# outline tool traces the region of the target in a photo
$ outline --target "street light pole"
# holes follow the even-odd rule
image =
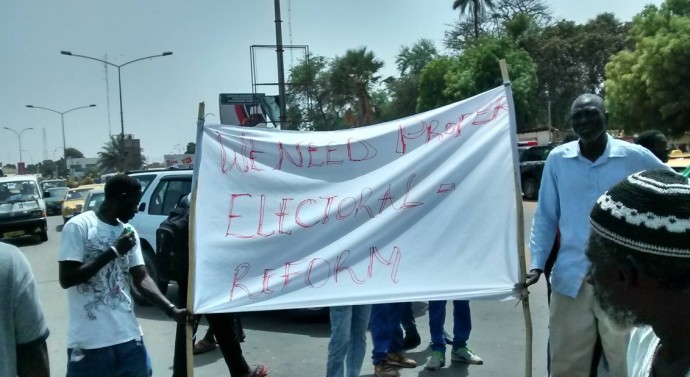
[[[169,56],[173,54],[172,52],[168,51],[161,54],[148,56],[132,60],[119,65],[100,59],[92,57],[82,55],[74,54],[69,51],[60,51],[60,53],[64,55],[83,58],[97,61],[117,68],[118,73],[119,95],[120,114],[121,122],[121,132],[120,134],[123,141],[124,139],[124,131],[123,108],[122,96],[121,75],[121,68],[129,64],[143,60],[148,59],[159,57]]]
[[[67,170],[66,151],[65,125],[64,124],[64,115],[72,111],[87,108],[96,107],[95,103],[90,105],[77,107],[64,111],[59,111],[52,109],[44,107],[30,105],[26,105],[27,108],[38,109],[50,111],[59,114],[61,117],[62,136],[63,146],[63,157],[65,165],[65,170]]]
[[[26,131],[34,129],[31,127],[22,129],[20,132],[8,127],[2,127],[5,129],[13,132],[17,135],[18,139],[19,147],[19,163],[23,163],[22,152],[21,135]]]

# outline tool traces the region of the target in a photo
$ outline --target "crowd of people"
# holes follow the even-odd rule
[[[549,329],[549,372],[552,377],[591,377],[601,363],[611,377],[690,377],[690,324],[690,202],[690,180],[673,172],[662,162],[666,151],[665,138],[654,132],[639,135],[638,145],[615,139],[607,134],[607,115],[602,98],[586,93],[575,100],[570,111],[570,123],[577,139],[555,148],[547,158],[530,238],[531,267],[523,286],[533,286],[547,270],[550,284]],[[166,298],[146,272],[136,230],[127,224],[136,212],[141,193],[138,181],[125,175],[115,175],[105,186],[105,200],[96,211],[82,213],[64,225],[59,255],[59,282],[67,291],[69,307],[67,376],[152,376],[151,363],[133,309],[128,280],[150,301],[178,323],[173,376],[185,376],[184,326],[197,320],[186,308],[186,276],[178,276],[180,298],[176,305]],[[371,359],[376,377],[400,376],[399,369],[418,367],[403,351],[421,345],[410,302],[330,307],[331,334],[325,371],[327,377],[359,376],[364,362],[369,328],[373,344]],[[0,243],[0,295],[7,304],[0,308],[0,360],[0,376],[48,376],[47,329],[29,265],[18,248]],[[445,366],[447,346],[451,345],[451,360],[478,366],[484,361],[467,346],[472,327],[469,301],[454,300],[452,337],[444,331],[447,301],[428,302],[431,354],[425,368],[433,372]],[[243,332],[238,318],[232,313],[207,315],[211,333],[205,341],[218,343],[232,377],[262,377],[269,374],[264,364],[249,366],[242,354]],[[602,361],[596,360],[597,343],[601,345]],[[185,219],[184,205],[178,214]]]

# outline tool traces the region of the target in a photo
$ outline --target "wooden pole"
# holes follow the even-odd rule
[[[195,247],[195,222],[196,214],[195,207],[197,187],[196,182],[192,190],[192,196],[190,204],[189,231],[189,245],[188,243],[189,257],[188,284],[187,291],[187,304],[189,310],[194,301],[195,273],[196,256]],[[186,355],[187,377],[194,377],[194,373],[193,336],[194,330],[191,323],[187,323],[185,332],[186,338]],[[197,130],[201,130],[204,124],[205,108],[205,102],[200,102],[198,107]],[[196,158],[201,158],[198,154]]]
[[[520,299],[522,303],[526,334],[525,369],[525,377],[532,377],[532,362],[533,334],[531,314],[529,303],[529,292],[527,288],[523,288],[526,280],[526,266],[525,249],[524,226],[524,215],[523,211],[521,190],[519,184],[519,170],[514,169],[515,195],[515,200],[517,212],[517,225],[518,251],[519,261],[518,261],[520,277],[519,285],[520,287]],[[510,83],[506,61],[501,58],[499,64],[504,85],[508,86]]]

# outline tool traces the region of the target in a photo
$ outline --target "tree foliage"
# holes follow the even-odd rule
[[[461,100],[502,85],[502,79],[498,60],[505,59],[508,66],[511,82],[516,111],[518,128],[523,129],[531,127],[535,123],[534,98],[537,88],[537,68],[534,62],[527,52],[515,46],[510,39],[502,38],[481,37],[474,46],[466,49],[464,54],[459,58],[452,71],[447,74],[445,94],[456,101]]]
[[[195,154],[195,142],[189,142],[186,147],[185,154]]]
[[[466,12],[471,13],[473,17],[472,17],[474,29],[474,38],[478,39],[480,35],[480,27],[481,19],[480,17],[485,15],[487,9],[492,9],[494,5],[492,0],[454,0],[453,5],[454,10],[459,8],[461,14],[465,14]]]
[[[690,80],[690,67],[687,62],[690,58],[690,0],[668,0],[659,7],[648,6],[634,18],[629,40],[634,44],[631,49],[623,51],[614,56],[606,67],[608,78],[606,82],[607,104],[611,117],[612,127],[621,128],[631,132],[653,128],[661,129],[674,137],[690,130],[690,88],[687,84]]]
[[[343,56],[336,57],[332,64],[329,79],[330,89],[337,99],[344,101],[340,103],[356,115],[356,127],[374,123],[374,108],[370,92],[380,79],[378,72],[384,65],[383,61],[377,59],[372,51],[367,51],[366,46],[358,49],[347,50]]]
[[[84,157],[83,153],[75,148],[67,147],[64,154],[67,158],[84,158]]]
[[[383,65],[382,61],[376,58],[374,53],[364,48],[346,50],[344,55],[336,57],[331,61],[321,56],[307,56],[289,70],[289,82],[292,84],[288,90],[287,109],[289,123],[291,129],[332,130],[375,123],[381,117],[376,114],[377,100],[382,109],[381,98],[375,100],[372,95],[380,80],[379,72]]]
[[[102,147],[102,151],[97,153],[99,157],[98,166],[102,172],[124,172],[130,169],[137,169],[145,163],[145,159],[143,154],[139,154],[140,158],[136,161],[132,161],[128,164],[128,159],[132,159],[127,154],[124,137],[123,139],[120,135],[113,135],[107,143]],[[144,150],[140,148],[140,153]]]

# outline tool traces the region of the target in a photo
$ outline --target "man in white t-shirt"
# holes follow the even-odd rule
[[[623,327],[637,326],[632,333],[627,355],[628,377],[675,377],[690,376],[690,261],[690,179],[665,170],[648,170],[630,176],[616,185],[598,199],[590,215],[591,229],[586,254],[592,264],[588,281],[594,285],[595,296],[602,308],[614,322]]]
[[[0,300],[2,304],[0,308],[0,376],[25,376],[46,377],[50,376],[46,339],[49,335],[30,265],[20,250],[13,246],[0,242]]]
[[[145,269],[139,239],[135,229],[126,224],[136,214],[142,188],[137,180],[124,174],[119,174],[112,177],[105,186],[105,200],[97,210],[83,213],[71,219],[63,226],[59,258],[59,278],[61,286],[67,290],[69,309],[67,376],[96,376],[103,377],[118,376],[145,377],[151,375],[147,353],[142,340],[142,333],[135,317],[129,283],[130,279],[147,300],[163,310],[178,322],[183,322],[187,319],[188,311],[176,307],[162,294]]]

